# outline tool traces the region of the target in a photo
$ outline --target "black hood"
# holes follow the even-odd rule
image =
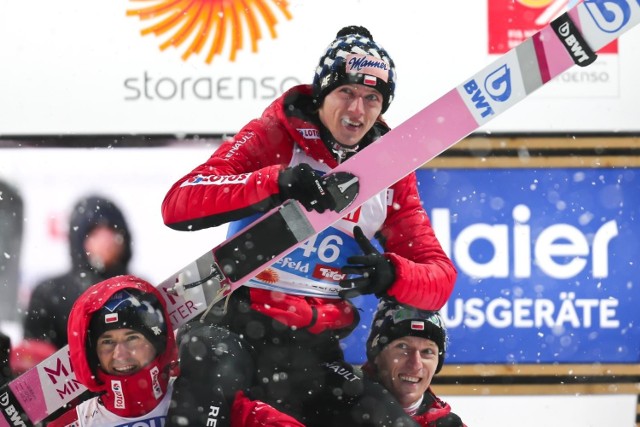
[[[88,269],[101,276],[110,277],[114,275],[125,274],[132,255],[131,244],[131,237],[129,229],[123,214],[119,208],[110,200],[99,196],[90,196],[80,200],[74,207],[69,223],[69,240],[72,263],[72,270],[76,271]],[[124,251],[123,256],[119,264],[113,267],[108,271],[96,271],[90,264],[84,248],[84,242],[91,230],[100,225],[105,225],[121,232],[124,238]]]

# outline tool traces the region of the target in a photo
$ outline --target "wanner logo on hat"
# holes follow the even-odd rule
[[[346,58],[345,71],[348,73],[356,73],[372,76],[379,78],[385,82],[388,82],[389,72],[389,67],[386,61],[383,60],[370,55],[356,54],[349,54]]]

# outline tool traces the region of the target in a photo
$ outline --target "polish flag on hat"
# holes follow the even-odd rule
[[[377,78],[373,76],[367,75],[364,76],[364,80],[363,82],[365,85],[376,86],[377,80]]]
[[[411,321],[411,325],[410,326],[412,330],[424,330],[425,328],[424,322],[422,321]]]
[[[118,313],[112,313],[105,315],[104,319],[106,324],[114,323],[118,322]]]

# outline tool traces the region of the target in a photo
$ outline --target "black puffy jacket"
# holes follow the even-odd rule
[[[131,235],[125,219],[120,209],[111,201],[103,197],[91,196],[80,200],[74,207],[69,223],[69,245],[72,264],[71,270],[59,276],[47,279],[39,283],[33,290],[23,324],[25,339],[35,339],[47,341],[59,349],[67,344],[67,321],[72,306],[76,299],[90,286],[111,277],[128,273],[128,265],[132,255],[131,246]],[[91,230],[100,225],[106,225],[120,231],[124,238],[125,249],[122,258],[118,264],[107,270],[95,268],[91,265],[84,248],[84,242]]]

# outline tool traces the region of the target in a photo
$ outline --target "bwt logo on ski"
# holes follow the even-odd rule
[[[26,427],[25,423],[22,419],[18,410],[15,405],[11,402],[12,399],[8,392],[3,393],[5,394],[0,395],[0,405],[2,408],[3,412],[7,415],[6,420],[11,422],[11,426],[22,426]]]
[[[593,63],[598,56],[591,49],[580,33],[575,27],[567,14],[562,15],[552,22],[552,27],[566,48],[568,53],[572,56],[573,61],[578,65],[583,67]]]
[[[569,22],[564,22],[558,29],[558,34],[562,37],[562,41],[569,47],[572,54],[577,62],[582,63],[591,63],[596,58],[584,50],[581,44],[576,37],[572,32]]]
[[[510,98],[512,90],[510,68],[505,64],[500,67],[491,73],[485,78],[483,88],[480,87],[475,79],[473,79],[463,85],[464,90],[470,97],[471,102],[482,118],[496,114],[487,97],[498,102],[505,102]]]
[[[600,30],[606,33],[614,33],[620,30],[628,24],[631,17],[632,12],[628,2],[624,0],[585,0],[584,4],[587,10]],[[639,5],[640,1],[636,0]]]

